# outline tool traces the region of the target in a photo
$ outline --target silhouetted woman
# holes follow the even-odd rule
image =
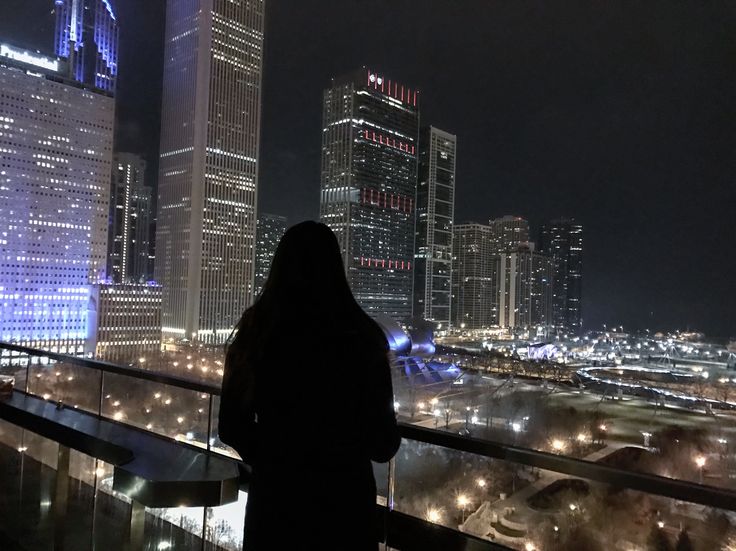
[[[219,421],[219,434],[222,441],[232,446],[253,469],[246,514],[245,550],[377,550],[376,488],[371,461],[386,462],[396,453],[400,443],[393,406],[393,396],[385,338],[380,328],[359,308],[348,287],[337,239],[326,225],[306,221],[288,229],[279,244],[264,289],[254,305],[245,311],[227,348]]]

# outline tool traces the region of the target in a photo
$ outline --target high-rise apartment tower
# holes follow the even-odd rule
[[[492,243],[493,232],[491,226],[475,223],[455,224],[453,234],[452,299],[452,322],[455,329],[477,329],[486,328],[498,324],[498,267],[499,257],[493,254]]]
[[[450,324],[452,245],[454,209],[456,136],[431,126],[421,129],[419,145],[419,173],[417,189],[414,298],[414,317],[433,322],[437,328],[447,328]]]
[[[500,253],[498,285],[499,323],[501,327],[529,332],[530,336],[540,334],[546,335],[551,325],[552,309],[552,290],[554,274],[552,256],[534,251],[532,247],[520,247],[516,251]]]
[[[570,219],[562,219],[552,220],[542,227],[540,238],[540,249],[553,257],[555,276],[553,291],[553,323],[556,329],[560,330],[579,331],[582,327],[582,266],[583,244],[583,226]]]
[[[157,225],[155,278],[162,286],[162,321],[164,338],[191,339],[209,343],[222,343],[252,299],[256,221],[257,176],[260,124],[264,18],[264,0],[167,0]]]
[[[409,321],[412,315],[413,275],[419,115],[417,90],[366,68],[334,80],[323,96],[323,118],[320,217],[336,234],[342,251],[348,280],[356,300],[371,315],[385,314],[399,321]]]

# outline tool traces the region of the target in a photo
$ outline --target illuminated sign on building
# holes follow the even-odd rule
[[[0,44],[0,56],[5,57],[41,68],[57,72],[59,69],[59,64],[58,60],[51,59],[47,57],[10,46],[6,44]]]

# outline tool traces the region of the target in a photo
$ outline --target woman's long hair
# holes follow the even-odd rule
[[[269,347],[287,344],[280,340],[295,335],[331,334],[342,331],[358,331],[368,346],[374,346],[384,351],[388,348],[381,328],[365,314],[354,298],[348,284],[338,242],[332,231],[324,224],[308,221],[297,224],[286,231],[279,244],[273,258],[268,278],[261,293],[253,305],[244,312],[227,344],[227,361],[252,367],[265,357]]]

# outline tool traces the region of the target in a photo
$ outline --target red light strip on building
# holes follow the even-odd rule
[[[402,270],[411,270],[411,261],[397,260],[376,259],[360,257],[360,265],[363,267]]]
[[[363,133],[365,139],[384,145],[386,145],[407,153],[415,154],[415,146],[401,141],[389,136],[385,136],[381,134],[366,129]]]
[[[409,105],[417,106],[418,95],[418,91],[407,88],[394,82],[392,87],[390,79],[384,78],[375,73],[372,73],[368,68],[366,79],[366,85],[391,97]]]
[[[413,212],[413,198],[401,195],[386,192],[368,188],[361,188],[360,193],[360,203],[383,208],[388,208],[409,213]]]

